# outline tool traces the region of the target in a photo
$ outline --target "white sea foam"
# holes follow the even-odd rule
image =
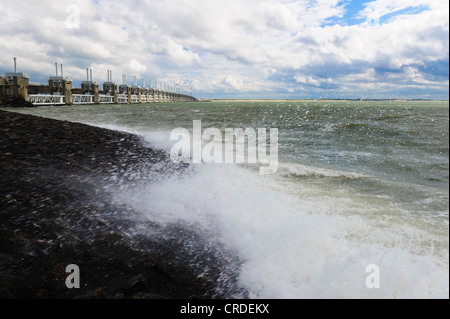
[[[178,105],[167,112],[170,104],[161,109],[142,106],[141,111],[131,115],[128,108],[137,109],[138,105],[114,107],[105,111],[104,107],[50,108],[33,108],[26,111],[90,124],[143,136],[150,146],[169,150],[172,144],[169,140],[170,130],[206,115],[220,125],[231,107],[232,115],[225,122],[251,126],[255,123],[264,123],[291,134],[279,139],[295,150],[282,155],[296,156],[296,150],[304,152],[297,163],[280,163],[277,176],[260,176],[257,171],[234,165],[194,165],[194,172],[183,179],[169,178],[165,181],[151,184],[144,181],[138,188],[117,191],[117,200],[133,205],[146,218],[163,224],[180,223],[196,230],[212,242],[222,242],[242,260],[241,268],[237,270],[240,284],[249,291],[250,297],[261,298],[449,298],[448,213],[448,189],[422,179],[427,176],[443,176],[443,181],[448,180],[448,130],[441,130],[448,125],[448,101],[443,105],[447,111],[429,107],[417,108],[418,116],[414,117],[400,106],[393,109],[361,102],[361,107],[344,109],[312,101],[294,109],[275,105],[271,107],[234,108],[226,104],[212,104],[203,114],[187,106]],[[336,146],[338,158],[328,157],[324,158],[338,160],[337,170],[302,165],[302,158],[313,159],[326,152],[321,146]],[[355,134],[346,135],[344,140],[328,140],[349,127],[336,118],[331,125],[327,111],[344,119],[354,116],[356,111],[364,126]],[[368,289],[365,284],[368,275],[365,271],[368,264],[377,264],[380,270],[380,289]],[[351,171],[361,158],[375,177],[363,175],[363,170]],[[426,149],[413,147],[397,142],[408,141],[409,137],[432,147]],[[414,171],[403,169],[403,163],[423,159],[422,154],[428,158],[423,163],[415,162]],[[399,164],[399,171],[392,170],[390,164],[378,161],[382,156]],[[447,171],[424,165],[430,161],[447,164]],[[437,127],[429,126],[430,116],[443,119]],[[394,122],[397,114],[408,114],[409,121]],[[371,147],[347,147],[349,142],[368,143]],[[411,183],[411,177],[418,179],[421,183]],[[120,124],[96,124],[91,121]],[[434,148],[443,150],[440,154],[433,152]],[[401,156],[390,157],[393,151]],[[162,130],[153,133],[156,126]],[[373,156],[377,161],[368,161]]]
[[[126,126],[119,125],[113,124],[102,123],[98,124],[92,124],[95,126],[107,129],[138,135],[142,137],[149,147],[162,150],[169,151],[175,142],[170,140],[170,131],[151,131],[147,129],[143,129],[135,128],[132,129]]]
[[[220,241],[237,254],[243,263],[239,272],[240,284],[249,291],[252,298],[439,298],[448,297],[448,242],[446,250],[435,251],[429,244],[433,237],[414,225],[403,225],[401,221],[385,217],[396,215],[386,213],[391,207],[382,207],[361,203],[359,198],[339,197],[339,193],[313,196],[314,190],[298,184],[289,186],[289,182],[273,177],[261,176],[255,172],[233,165],[201,165],[195,167],[196,173],[181,180],[170,179],[161,183],[144,185],[117,196],[144,214],[149,219],[163,224],[182,223],[196,229],[211,241]],[[370,264],[377,264],[381,269],[380,289],[368,289],[364,283],[368,274],[364,269]]]
[[[301,176],[312,176],[335,177],[343,177],[355,179],[358,178],[370,177],[369,176],[361,174],[354,172],[348,172],[329,169],[316,167],[294,163],[285,163],[279,163],[279,173],[286,176],[292,175]]]

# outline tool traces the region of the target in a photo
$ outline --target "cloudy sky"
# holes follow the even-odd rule
[[[76,86],[86,78],[86,68],[93,69],[93,79],[101,83],[107,79],[107,70],[112,70],[114,81],[122,83],[122,74],[127,74],[128,83],[133,85],[133,77],[160,82],[173,86],[180,84],[186,88],[190,84],[195,96],[206,98],[416,98],[449,99],[449,0],[377,0],[373,1],[307,0],[296,1],[280,0],[62,0],[22,0],[18,1],[0,0],[0,74],[13,71],[13,57],[17,57],[18,71],[28,73],[32,82],[46,83],[49,76],[55,73],[55,62],[64,64],[64,75],[70,77]]]

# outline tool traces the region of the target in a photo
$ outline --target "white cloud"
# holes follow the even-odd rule
[[[320,86],[320,81],[310,76],[298,75],[297,75],[293,78],[295,79],[297,83],[304,84],[309,84],[315,86]]]
[[[170,39],[166,39],[164,46],[162,51],[166,54],[170,61],[177,65],[182,66],[190,65],[195,62],[199,62],[200,60],[199,56],[195,53],[184,47],[181,44],[177,43]]]
[[[390,77],[382,79],[370,72],[378,68],[402,70],[399,74],[407,75],[403,70],[433,61],[448,61],[449,50],[448,37],[449,27],[448,0],[421,0],[414,2],[414,6],[428,6],[426,10],[416,14],[403,14],[394,16],[380,25],[366,24],[343,26],[329,23],[332,17],[343,17],[345,8],[340,0],[301,1],[261,0],[140,0],[118,1],[64,0],[57,3],[49,0],[37,1],[5,1],[0,8],[0,57],[0,71],[10,70],[9,57],[18,56],[20,65],[30,73],[48,72],[55,60],[65,64],[72,77],[79,76],[86,67],[93,66],[103,75],[105,66],[114,69],[115,74],[128,73],[174,81],[182,74],[194,80],[198,90],[225,91],[229,92],[258,90],[265,91],[288,88],[290,81],[318,88],[333,82],[337,85],[346,76],[368,74],[373,81],[401,81]],[[368,19],[394,13],[411,6],[410,0],[378,0],[368,3],[358,16]],[[80,29],[65,28],[66,6],[73,3],[80,7]],[[423,77],[419,82],[426,86],[432,81]]]
[[[146,71],[147,67],[134,58],[132,58],[129,62],[129,67],[128,71],[131,73],[136,74],[142,74]]]
[[[367,20],[378,19],[385,15],[399,11],[405,9],[413,7],[426,6],[430,5],[432,1],[433,2],[437,3],[437,1],[423,0],[416,0],[413,2],[409,0],[375,0],[367,3],[365,9],[359,13],[359,17],[365,18]]]
[[[242,89],[244,82],[241,78],[236,78],[232,76],[226,76],[223,80],[222,82],[228,86],[238,91]]]

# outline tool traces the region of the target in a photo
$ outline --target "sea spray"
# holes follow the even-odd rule
[[[233,260],[223,272],[223,286],[232,285],[234,276],[250,297],[297,298],[405,298],[449,298],[448,245],[448,101],[301,101],[269,103],[224,103],[116,105],[82,106],[67,108],[45,107],[18,111],[129,131],[140,135],[150,145],[170,151],[174,143],[170,139],[170,132],[177,127],[192,127],[193,120],[201,120],[205,127],[216,127],[223,132],[227,128],[264,128],[275,127],[279,129],[279,162],[277,174],[262,177],[252,164],[199,164],[189,167],[188,173],[182,176],[164,178],[152,183],[138,177],[139,184],[124,184],[118,189],[111,189],[116,199],[135,207],[143,219],[164,225],[172,229],[191,229],[196,236],[209,241],[208,249],[228,256]],[[375,273],[365,271],[370,264],[379,268],[379,289],[366,284]],[[183,236],[187,241],[186,251],[196,251],[189,237]],[[142,228],[135,235],[146,231]]]
[[[241,262],[238,268],[228,269],[228,273],[238,272],[239,284],[248,291],[251,298],[427,298],[444,297],[449,290],[444,284],[448,278],[445,268],[436,262],[431,248],[419,254],[411,249],[414,238],[411,227],[394,221],[386,222],[383,217],[393,209],[377,205],[365,207],[350,197],[321,197],[321,201],[305,195],[312,189],[298,189],[298,185],[290,185],[270,177],[264,177],[236,166],[224,166],[209,165],[195,169],[195,173],[180,179],[174,179],[155,184],[150,184],[123,194],[122,199],[153,221],[165,225],[181,224],[194,229],[208,242],[225,245],[227,251],[234,252]],[[382,270],[379,289],[368,289],[365,284],[368,275],[364,269],[371,264],[377,264]],[[433,238],[421,238],[424,243]],[[426,283],[434,288],[430,291]]]
[[[209,164],[213,163],[216,164],[245,163],[254,164],[259,163],[269,164],[259,168],[261,174],[275,174],[278,167],[278,128],[270,128],[269,139],[269,143],[267,143],[266,128],[260,128],[256,129],[250,128],[243,129],[241,128],[225,128],[224,136],[219,128],[210,127],[202,131],[201,121],[193,120],[192,136],[187,128],[177,128],[173,129],[170,135],[170,140],[178,142],[170,149],[170,155],[173,162],[180,163],[180,162],[198,164],[204,163]]]

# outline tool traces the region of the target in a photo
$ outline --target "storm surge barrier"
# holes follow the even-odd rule
[[[13,99],[22,99],[36,105],[65,105],[88,104],[120,104],[153,103],[197,102],[198,100],[194,97],[184,93],[179,88],[166,85],[162,89],[145,87],[145,79],[142,87],[137,85],[137,81],[135,76],[133,87],[126,83],[126,75],[123,75],[123,83],[119,85],[112,80],[112,71],[108,70],[107,81],[103,83],[103,90],[100,90],[100,86],[98,82],[92,80],[92,70],[86,69],[87,79],[81,82],[81,88],[73,88],[71,79],[63,75],[63,67],[61,64],[61,73],[58,75],[58,66],[56,63],[56,76],[50,76],[46,85],[40,84],[33,84],[29,82],[29,76],[25,73],[17,73],[15,64],[15,72],[11,73],[5,73],[4,76],[0,76],[0,98]]]

